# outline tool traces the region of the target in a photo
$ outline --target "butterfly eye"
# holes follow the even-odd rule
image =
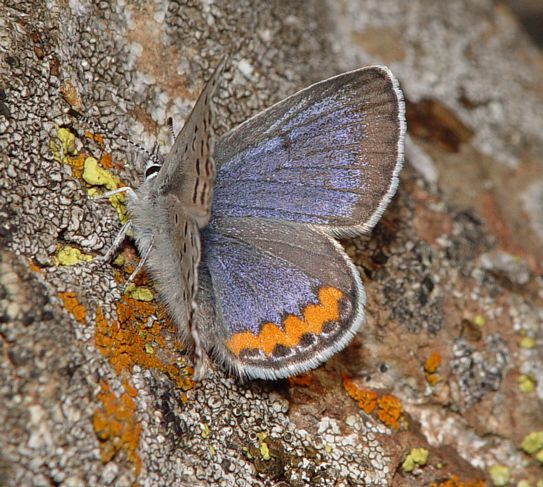
[[[145,179],[149,179],[157,175],[160,170],[161,166],[159,165],[152,165],[147,168],[146,167],[145,175]]]

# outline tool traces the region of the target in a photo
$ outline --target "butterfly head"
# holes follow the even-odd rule
[[[145,181],[149,181],[157,176],[161,168],[163,163],[163,159],[159,153],[159,146],[156,142],[145,164],[144,179]]]

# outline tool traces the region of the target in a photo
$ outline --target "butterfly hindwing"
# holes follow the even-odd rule
[[[227,218],[213,220],[203,233],[205,251],[201,266],[208,281],[200,292],[202,318],[207,324],[198,327],[203,331],[205,347],[213,350],[217,360],[224,363],[242,377],[274,379],[303,372],[318,365],[347,344],[357,330],[363,319],[364,293],[358,272],[336,241],[318,229],[309,225],[261,219],[238,219]]]
[[[216,217],[268,218],[319,225],[326,231],[336,235],[352,235],[371,229],[377,221],[396,189],[403,160],[403,141],[405,130],[403,98],[397,81],[386,67],[374,66],[346,73],[313,85],[280,102],[245,122],[221,138],[216,145],[215,154],[218,170],[212,213]]]

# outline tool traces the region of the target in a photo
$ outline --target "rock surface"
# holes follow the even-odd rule
[[[430,1],[367,0],[203,2],[56,2],[9,0],[0,5],[0,440],[0,485],[415,485],[534,485],[542,476],[543,445],[533,441],[543,429],[542,323],[543,319],[543,59],[507,9],[486,0]],[[190,360],[152,295],[152,284],[142,275],[136,283],[140,292],[120,295],[121,286],[137,260],[133,245],[127,243],[115,265],[93,266],[88,260],[106,251],[125,216],[122,205],[89,199],[91,168],[108,184],[139,184],[138,158],[123,137],[151,148],[154,139],[168,141],[167,116],[181,126],[211,69],[226,51],[232,54],[219,94],[217,124],[220,133],[311,82],[367,64],[386,63],[398,75],[406,96],[408,121],[407,160],[398,194],[371,236],[342,242],[361,270],[368,297],[366,323],[351,345],[315,372],[283,382],[238,384],[219,370],[199,385],[190,381]],[[66,113],[70,104],[121,136],[92,130]]]

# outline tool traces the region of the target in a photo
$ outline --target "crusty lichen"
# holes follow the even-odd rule
[[[102,462],[107,463],[121,449],[125,451],[128,458],[135,466],[136,477],[141,470],[141,461],[137,453],[141,428],[137,418],[135,400],[137,392],[127,378],[135,365],[150,369],[154,369],[166,374],[179,389],[186,391],[192,388],[193,384],[189,377],[189,369],[179,369],[173,362],[166,359],[164,354],[154,353],[174,348],[177,353],[180,345],[177,341],[170,345],[162,336],[160,323],[153,317],[157,307],[150,303],[136,300],[124,295],[117,307],[118,321],[107,322],[100,307],[96,312],[96,324],[95,341],[97,349],[108,361],[117,375],[122,378],[123,392],[119,398],[112,392],[105,380],[101,384],[102,390],[97,399],[102,402],[102,408],[96,411],[93,417],[93,426],[100,443]],[[184,403],[187,398],[183,395],[181,399]]]

